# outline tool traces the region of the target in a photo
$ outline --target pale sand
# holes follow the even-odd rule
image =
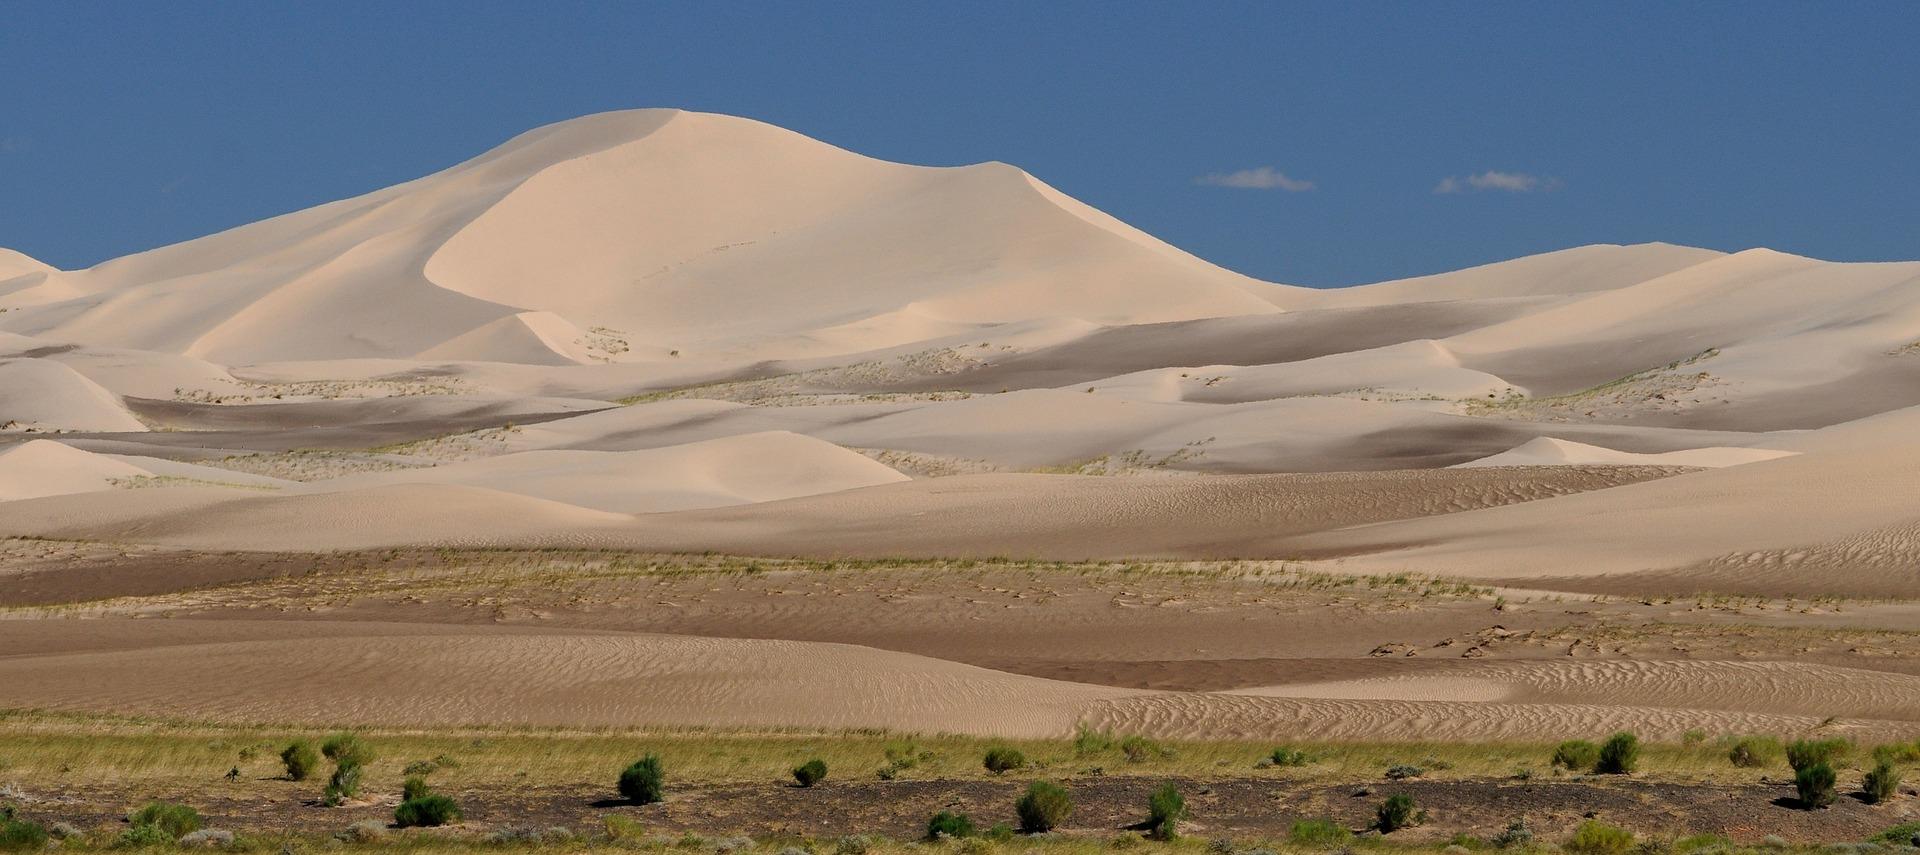
[[[1308,560],[1333,573],[1424,573],[1566,591],[1920,596],[1920,263],[1839,264],[1759,249],[1729,254],[1663,244],[1579,247],[1450,273],[1325,292],[1260,282],[1196,259],[999,162],[943,169],[878,161],[751,120],[668,109],[600,114],[531,131],[467,162],[398,186],[71,272],[0,250],[0,499],[0,535],[265,553],[421,546],[568,547],[842,557],[1229,558]],[[1660,736],[1692,728],[1798,732],[1833,714],[1862,736],[1912,729],[1911,680],[1747,662],[1494,663],[1420,673],[1297,681],[1259,696],[1091,687],[824,640],[746,642],[556,631],[455,641],[422,629],[418,660],[396,654],[394,634],[206,639],[193,657],[158,643],[0,658],[0,703],[268,719],[306,714],[275,678],[288,666],[340,691],[339,716],[372,721],[861,726],[1053,735],[1084,719],[1163,735],[1549,737],[1629,726]],[[419,690],[428,667],[460,674],[470,687],[439,695]],[[271,575],[243,568],[180,577],[213,581]],[[913,480],[877,460],[925,473],[982,473]],[[1115,639],[1114,623],[1093,620],[1088,637]]]

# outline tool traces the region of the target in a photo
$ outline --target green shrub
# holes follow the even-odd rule
[[[1619,732],[1609,737],[1600,747],[1599,754],[1594,766],[1594,772],[1601,774],[1628,774],[1636,770],[1639,753],[1639,743],[1637,737],[1629,732]]]
[[[127,821],[133,826],[154,826],[169,835],[169,841],[200,829],[202,821],[197,811],[189,806],[163,802],[152,802],[130,815]]]
[[[1018,799],[1015,806],[1021,830],[1027,833],[1043,833],[1058,827],[1072,812],[1071,798],[1065,789],[1056,784],[1045,781],[1037,781],[1032,783],[1024,795]]]
[[[1074,746],[1077,755],[1083,756],[1103,752],[1112,748],[1117,744],[1111,729],[1095,730],[1085,723],[1081,723],[1076,726]]]
[[[1384,774],[1389,780],[1402,780],[1420,777],[1425,774],[1425,770],[1417,766],[1402,764],[1397,764],[1389,767]]]
[[[1843,738],[1834,737],[1824,739],[1798,740],[1787,745],[1785,751],[1789,766],[1797,772],[1815,765],[1824,764],[1830,766],[1844,757],[1852,748],[1851,742]]]
[[[164,829],[156,825],[135,825],[122,832],[115,844],[123,848],[146,848],[160,846],[169,846],[177,842],[177,837],[170,834]]]
[[[1419,824],[1424,818],[1424,812],[1418,811],[1414,801],[1410,796],[1403,794],[1395,794],[1383,801],[1376,809],[1376,818],[1375,827],[1383,834],[1390,833]]]
[[[429,795],[431,791],[425,779],[418,776],[412,776],[404,779],[402,801],[409,801]]]
[[[1024,755],[1018,750],[1003,746],[996,746],[988,749],[983,756],[983,765],[989,771],[995,774],[1001,774],[1005,772],[1023,767],[1025,763]]]
[[[290,743],[279,755],[289,779],[299,781],[308,779],[319,766],[320,756],[310,741],[302,739]]]
[[[1758,768],[1768,765],[1781,755],[1783,750],[1780,741],[1776,738],[1764,736],[1745,736],[1734,741],[1728,750],[1728,759],[1734,766],[1744,768]]]
[[[1670,847],[1673,852],[1681,855],[1702,850],[1726,850],[1735,848],[1731,839],[1719,834],[1703,833],[1680,838],[1674,841]]]
[[[330,735],[322,744],[321,753],[338,766],[365,766],[373,761],[374,754],[370,747],[359,735],[348,732],[341,732]]]
[[[1920,740],[1912,743],[1896,743],[1877,746],[1873,749],[1872,757],[1877,761],[1884,761],[1890,763],[1903,763],[1920,762]]]
[[[1863,791],[1869,803],[1882,803],[1892,798],[1901,784],[1901,774],[1889,761],[1881,760],[1863,777]]]
[[[1535,836],[1523,817],[1514,819],[1502,832],[1494,837],[1492,842],[1495,847],[1502,849],[1531,846]]]
[[[973,821],[966,814],[943,811],[936,814],[929,820],[926,837],[931,840],[944,836],[952,838],[965,838],[972,837],[977,833]]]
[[[1623,855],[1634,847],[1635,835],[1626,829],[1595,819],[1589,819],[1578,826],[1563,848],[1567,851],[1581,855]]]
[[[1824,762],[1816,762],[1798,769],[1795,774],[1795,787],[1802,808],[1809,810],[1827,807],[1833,803],[1836,795],[1835,788],[1836,776],[1831,766]]]
[[[1288,838],[1291,843],[1304,846],[1333,846],[1346,843],[1353,838],[1353,832],[1329,819],[1296,820],[1290,828]]]
[[[1269,758],[1273,766],[1294,767],[1307,765],[1311,760],[1306,751],[1285,746],[1281,746],[1274,749]]]
[[[1556,746],[1551,757],[1551,765],[1571,770],[1582,770],[1591,768],[1597,762],[1599,755],[1599,747],[1590,741],[1576,739],[1565,741]]]
[[[461,819],[461,811],[452,799],[444,795],[429,794],[406,800],[395,809],[395,824],[401,827],[437,827]]]
[[[1150,795],[1149,804],[1148,836],[1154,840],[1171,841],[1178,837],[1178,825],[1186,817],[1186,808],[1183,796],[1172,783],[1167,783]]]
[[[333,772],[324,791],[323,802],[329,806],[337,806],[358,795],[362,777],[362,767],[357,764],[341,763]]]
[[[11,806],[0,806],[0,851],[37,851],[46,848],[49,836],[46,828],[37,823],[18,818]]]
[[[629,766],[620,775],[618,781],[618,792],[629,801],[639,804],[650,804],[662,801],[664,776],[661,760],[657,755],[647,755]]]
[[[1913,839],[1920,836],[1920,821],[1909,821],[1888,828],[1877,834],[1872,838],[1872,842],[1887,843],[1898,845],[1910,845]]]
[[[792,775],[800,787],[810,787],[827,777],[828,770],[826,764],[816,757],[792,769]]]
[[[1143,736],[1135,735],[1130,735],[1121,740],[1119,744],[1120,750],[1129,762],[1143,762],[1157,755],[1165,755],[1165,751],[1159,744]]]

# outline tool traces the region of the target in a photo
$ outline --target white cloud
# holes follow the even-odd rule
[[[1213,173],[1193,179],[1196,184],[1241,189],[1270,190],[1283,190],[1289,192],[1301,192],[1313,190],[1316,186],[1314,182],[1290,177],[1270,166],[1262,166],[1257,168],[1245,169],[1229,173]]]
[[[5,136],[0,138],[0,154],[6,154],[26,152],[31,149],[31,140],[23,136]]]
[[[1437,194],[1451,194],[1492,190],[1517,193],[1556,190],[1562,185],[1558,178],[1544,177],[1524,173],[1489,170],[1482,173],[1460,177],[1450,176],[1442,179],[1432,191]]]

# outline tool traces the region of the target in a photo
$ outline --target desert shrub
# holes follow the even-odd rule
[[[46,848],[50,833],[40,824],[17,817],[12,806],[0,806],[0,851],[34,851]]]
[[[1780,742],[1777,738],[1762,736],[1744,736],[1734,741],[1728,749],[1728,759],[1735,767],[1750,768],[1758,768],[1768,765],[1781,755],[1783,750]]]
[[[1599,747],[1590,741],[1577,739],[1564,741],[1555,747],[1551,759],[1551,765],[1571,770],[1589,769],[1597,762],[1599,755]]]
[[[1168,753],[1164,748],[1157,743],[1143,736],[1135,735],[1130,735],[1121,740],[1119,744],[1120,750],[1129,762],[1143,762],[1157,755],[1164,755]]]
[[[1401,780],[1420,777],[1425,774],[1425,770],[1417,766],[1402,764],[1398,764],[1388,768],[1385,773],[1385,777],[1392,780]]]
[[[1797,772],[1815,765],[1825,764],[1830,766],[1845,756],[1852,748],[1851,742],[1843,738],[1833,737],[1821,739],[1797,740],[1787,745],[1785,751],[1789,766]]]
[[[1835,786],[1836,776],[1831,766],[1824,762],[1817,762],[1799,768],[1795,774],[1795,788],[1802,808],[1809,810],[1826,807],[1832,804],[1835,798]]]
[[[617,785],[619,793],[629,801],[640,804],[649,804],[661,801],[663,794],[664,773],[660,758],[656,755],[647,755],[629,766],[620,774]]]
[[[1085,756],[1106,751],[1116,746],[1116,739],[1110,729],[1095,730],[1084,722],[1077,725],[1074,740],[1076,755]]]
[[[191,832],[179,838],[178,843],[182,848],[224,848],[232,845],[236,839],[233,832],[222,829],[213,829],[209,828]]]
[[[1682,744],[1689,747],[1697,746],[1705,742],[1708,735],[1706,731],[1698,729],[1691,729],[1684,732],[1682,736]]]
[[[1071,798],[1065,789],[1054,783],[1043,781],[1033,782],[1024,795],[1017,800],[1015,807],[1021,830],[1028,833],[1043,833],[1051,830],[1063,822],[1072,812]]]
[[[439,764],[431,760],[417,760],[406,765],[403,769],[403,775],[422,777],[429,775],[439,770]]]
[[[974,836],[976,831],[973,821],[966,814],[943,811],[934,815],[929,821],[926,835],[927,839],[937,839],[944,835],[951,838],[966,838]]]
[[[1304,750],[1296,749],[1285,746],[1281,746],[1274,749],[1269,758],[1273,766],[1291,767],[1307,765],[1310,761],[1310,757]]]
[[[123,848],[145,848],[170,845],[176,842],[176,837],[157,825],[145,824],[147,825],[135,825],[123,831],[116,841],[116,845]]]
[[[370,747],[359,735],[349,732],[341,732],[330,735],[321,745],[321,753],[338,766],[364,766],[372,762],[374,754]]]
[[[387,827],[383,822],[376,820],[365,820],[355,823],[334,835],[334,839],[347,843],[374,843],[385,839],[387,835]]]
[[[827,777],[828,767],[822,760],[815,758],[793,768],[791,773],[798,785],[803,788],[812,786]]]
[[[431,791],[425,779],[417,776],[410,776],[404,781],[403,788],[402,801],[408,801],[428,795]]]
[[[299,781],[308,779],[319,766],[320,756],[310,741],[302,739],[294,741],[285,747],[279,756],[290,780]]]
[[[1674,840],[1670,846],[1671,851],[1682,854],[1703,850],[1716,850],[1731,849],[1735,846],[1730,839],[1722,835],[1706,833],[1692,835]]]
[[[1003,746],[996,746],[988,749],[983,756],[983,765],[989,771],[995,774],[999,774],[1023,767],[1025,763],[1024,755],[1018,750]]]
[[[199,829],[202,823],[201,817],[195,809],[189,806],[163,802],[152,802],[130,815],[127,821],[133,826],[153,826],[165,832],[170,842]]]
[[[1872,838],[1872,842],[1887,843],[1898,845],[1912,845],[1913,840],[1920,837],[1920,821],[1910,821],[1892,826],[1878,833]]]
[[[405,801],[395,809],[395,824],[401,827],[436,827],[461,819],[460,809],[452,799],[444,795],[429,794]]]
[[[1503,849],[1530,846],[1534,839],[1534,834],[1523,818],[1516,818],[1500,833],[1493,838],[1491,842],[1495,847]]]
[[[1346,843],[1352,839],[1353,832],[1329,819],[1296,820],[1289,829],[1288,842],[1304,846],[1334,846]]]
[[[362,777],[362,766],[357,764],[344,763],[337,765],[326,786],[323,795],[323,802],[329,806],[337,806],[358,795]]]
[[[1632,733],[1623,731],[1612,735],[1601,746],[1594,767],[1595,772],[1601,774],[1629,774],[1636,769],[1640,749],[1637,737]]]
[[[1869,803],[1880,803],[1889,800],[1897,791],[1901,783],[1901,774],[1889,761],[1879,760],[1874,767],[1865,774],[1863,781],[1863,793]]]
[[[1418,810],[1412,797],[1404,794],[1394,794],[1377,806],[1375,827],[1383,834],[1418,825],[1423,819],[1423,812]]]
[[[1149,796],[1148,836],[1156,840],[1171,841],[1177,837],[1179,823],[1186,817],[1186,808],[1183,796],[1172,783],[1167,783]]]
[[[1920,762],[1920,740],[1912,743],[1896,743],[1877,746],[1873,749],[1872,756],[1877,761],[1884,761],[1890,764]]]
[[[1589,819],[1577,827],[1564,846],[1565,850],[1580,855],[1623,855],[1634,847],[1635,837],[1631,831],[1596,819]]]

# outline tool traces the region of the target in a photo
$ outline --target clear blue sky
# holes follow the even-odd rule
[[[536,125],[612,108],[672,106],[753,116],[877,157],[929,165],[1004,160],[1206,259],[1262,278],[1308,285],[1344,284],[1443,270],[1583,243],[1661,240],[1732,250],[1758,245],[1839,260],[1920,259],[1920,3],[1252,3],[418,2],[0,2],[0,244],[72,268],[384,186],[453,164]]]

